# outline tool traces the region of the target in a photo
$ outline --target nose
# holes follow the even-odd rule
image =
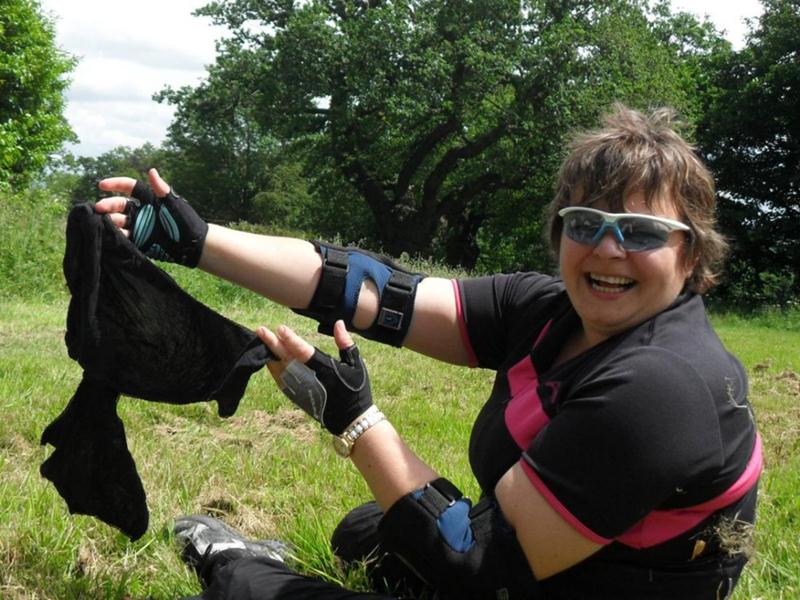
[[[614,231],[609,229],[604,234],[595,246],[593,251],[596,256],[607,258],[623,258],[626,256],[626,252],[622,247]]]

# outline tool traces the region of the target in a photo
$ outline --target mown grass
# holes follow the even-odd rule
[[[256,374],[235,417],[220,420],[213,405],[174,406],[123,399],[119,412],[126,425],[129,444],[148,494],[151,518],[149,533],[135,543],[93,518],[69,515],[61,498],[37,471],[48,452],[37,443],[44,427],[66,405],[80,378],[80,368],[67,357],[62,338],[65,304],[7,301],[0,304],[0,401],[4,408],[0,436],[0,597],[13,599],[120,598],[173,598],[198,591],[197,582],[178,560],[169,530],[175,515],[196,512],[214,513],[253,537],[280,537],[296,545],[303,569],[341,580],[326,542],[339,517],[370,495],[350,464],[334,456],[326,436],[281,396],[265,373]],[[800,476],[800,361],[797,354],[800,333],[772,329],[750,330],[747,323],[717,325],[727,344],[742,357],[751,374],[752,396],[767,450],[756,551],[735,598],[789,599],[800,596],[798,529]],[[362,346],[373,374],[375,397],[412,446],[426,459],[473,495],[477,492],[465,455],[470,426],[490,384],[491,373],[454,368],[363,340]],[[252,299],[231,305],[219,301],[215,307],[244,325],[290,323],[321,345],[329,344],[307,322],[266,302]]]
[[[119,411],[126,427],[129,446],[146,488],[151,515],[150,530],[134,544],[106,525],[88,517],[70,516],[55,489],[38,475],[38,466],[51,450],[38,445],[42,430],[65,406],[80,380],[80,368],[67,357],[63,341],[64,302],[37,304],[21,301],[0,303],[0,401],[4,409],[0,435],[0,598],[171,598],[198,592],[197,582],[178,560],[170,535],[171,519],[180,514],[210,511],[254,537],[280,537],[295,545],[304,570],[342,579],[327,548],[328,536],[346,510],[369,498],[368,490],[349,463],[334,456],[328,436],[286,402],[264,370],[253,378],[236,416],[220,420],[214,404],[177,407],[123,398]],[[425,458],[474,494],[477,490],[469,475],[466,451],[468,429],[490,380],[488,372],[466,372],[365,341],[361,344],[375,375],[374,389],[381,406]],[[322,346],[330,344],[297,316],[263,302],[244,300],[237,305],[217,305],[229,316],[247,326],[285,322],[298,328]]]
[[[279,537],[295,545],[302,570],[358,587],[363,584],[358,574],[343,575],[328,549],[328,537],[341,516],[370,495],[350,463],[333,455],[328,436],[288,404],[265,372],[254,375],[237,414],[228,420],[217,417],[215,404],[173,406],[123,398],[118,408],[147,494],[151,516],[149,532],[134,544],[117,531],[90,517],[70,516],[53,486],[39,476],[39,466],[51,450],[38,445],[42,429],[63,409],[81,378],[80,367],[68,358],[63,340],[67,296],[60,271],[64,212],[55,204],[3,204],[0,198],[0,400],[4,416],[0,421],[0,598],[14,600],[96,599],[170,599],[198,592],[199,584],[178,558],[170,532],[174,516],[200,511],[215,514],[252,537]],[[751,375],[751,395],[764,440],[766,455],[755,554],[736,593],[735,599],[789,600],[800,597],[800,355],[798,314],[772,313],[748,320],[731,314],[714,316],[715,326],[729,349],[740,357]],[[492,373],[455,368],[407,352],[360,341],[372,374],[375,399],[418,453],[473,497],[478,493],[467,462],[467,443],[471,425],[490,388]],[[250,293],[195,271],[169,268],[180,283],[197,298],[245,326],[289,324],[321,346],[330,347],[330,340],[317,335],[309,322]]]

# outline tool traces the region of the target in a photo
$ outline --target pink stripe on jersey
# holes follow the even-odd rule
[[[529,353],[521,360],[507,371],[507,380],[511,399],[505,409],[504,416],[506,427],[517,445],[523,450],[527,449],[536,435],[549,421],[549,417],[544,411],[538,391],[538,375]],[[547,332],[552,322],[550,320],[543,328],[534,344],[535,348]]]
[[[536,435],[549,421],[549,417],[544,411],[538,391],[538,377],[529,356],[509,370],[507,374],[512,397],[505,410],[504,417],[507,429],[517,445],[523,450],[527,449]]]
[[[583,536],[593,542],[603,545],[610,543],[611,539],[600,536],[587,527],[568,510],[549,489],[530,465],[522,458],[520,461],[522,468],[534,486],[556,512],[575,529]]]
[[[540,342],[546,334],[552,324],[553,320],[551,319],[545,324],[535,342],[533,346],[535,348]]]
[[[470,367],[478,367],[478,360],[469,337],[463,310],[463,306],[460,294],[460,289],[456,279],[451,280],[454,291],[454,297],[456,305],[457,320],[463,345],[468,355],[468,363]]]
[[[518,396],[525,389],[538,383],[538,375],[531,359],[530,355],[527,355],[507,371],[507,378],[509,386],[509,394],[512,399]]]
[[[762,444],[760,435],[757,431],[753,451],[751,457],[745,470],[736,482],[722,494],[716,498],[698,505],[692,508],[699,509],[709,509],[716,510],[732,503],[742,498],[752,487],[758,480],[762,471],[763,463]]]
[[[662,511],[654,510],[630,529],[615,539],[621,543],[639,549],[653,546],[673,538],[696,526],[716,511],[742,498],[755,484],[759,478],[763,462],[760,436],[757,434],[752,454],[747,466],[742,474],[733,485],[717,497],[703,503],[686,508]]]
[[[674,538],[693,528],[718,510],[739,500],[756,484],[760,475],[763,462],[762,449],[760,435],[757,434],[752,454],[747,466],[737,481],[724,492],[711,500],[688,508],[661,511],[654,510],[638,523],[624,533],[613,539],[627,546],[639,549],[651,547]],[[589,540],[598,543],[605,544],[613,541],[595,533],[575,517],[557,498],[523,457],[519,462],[531,482],[553,508],[572,526]]]

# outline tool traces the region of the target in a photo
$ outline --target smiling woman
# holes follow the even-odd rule
[[[715,189],[709,172],[674,128],[671,110],[646,115],[619,105],[597,130],[578,135],[562,168],[550,214],[550,240],[559,257],[560,278],[533,272],[450,280],[409,272],[386,257],[327,243],[256,235],[201,223],[190,203],[179,200],[153,169],[149,189],[127,177],[101,181],[103,190],[125,194],[101,200],[95,207],[152,257],[177,260],[245,286],[320,322],[320,332],[334,334],[338,358],[313,347],[286,326],[255,331],[278,359],[268,368],[288,397],[334,436],[337,452],[352,461],[376,499],[346,514],[332,536],[332,548],[346,564],[365,563],[378,598],[430,595],[459,599],[664,598],[707,599],[729,597],[748,558],[743,545],[729,543],[752,532],[762,449],[749,405],[747,378],[740,362],[727,352],[708,322],[701,293],[713,285],[725,244],[714,228]],[[495,383],[473,426],[468,457],[482,496],[474,505],[456,486],[415,454],[374,401],[365,365],[348,331],[445,361],[495,370]],[[305,597],[334,600],[368,597],[301,574],[220,522],[203,515],[179,519],[176,534],[206,588],[198,598],[277,600]],[[150,252],[172,240],[166,252]]]
[[[673,303],[682,291],[704,292],[715,284],[728,245],[715,228],[715,188],[712,176],[688,145],[672,128],[673,112],[664,108],[648,117],[618,105],[614,113],[606,117],[606,128],[577,135],[561,168],[555,197],[550,214],[550,237],[552,249],[559,258],[560,272],[571,301],[583,324],[583,333],[569,342],[578,350],[595,345],[660,313]],[[596,207],[619,212],[609,213]]]

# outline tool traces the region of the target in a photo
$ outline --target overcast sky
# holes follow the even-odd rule
[[[205,74],[205,65],[213,62],[215,54],[214,41],[225,34],[225,30],[213,27],[209,19],[191,16],[193,10],[206,4],[206,0],[40,0],[44,10],[54,18],[59,47],[81,60],[72,75],[72,83],[67,95],[66,116],[81,142],[69,149],[77,155],[95,156],[120,145],[134,147],[149,142],[156,144],[162,143],[172,115],[172,108],[152,101],[152,94],[169,85],[174,87],[199,83]],[[741,47],[746,31],[744,18],[760,16],[762,8],[758,0],[673,0],[673,7],[703,16],[707,15],[736,47]]]

